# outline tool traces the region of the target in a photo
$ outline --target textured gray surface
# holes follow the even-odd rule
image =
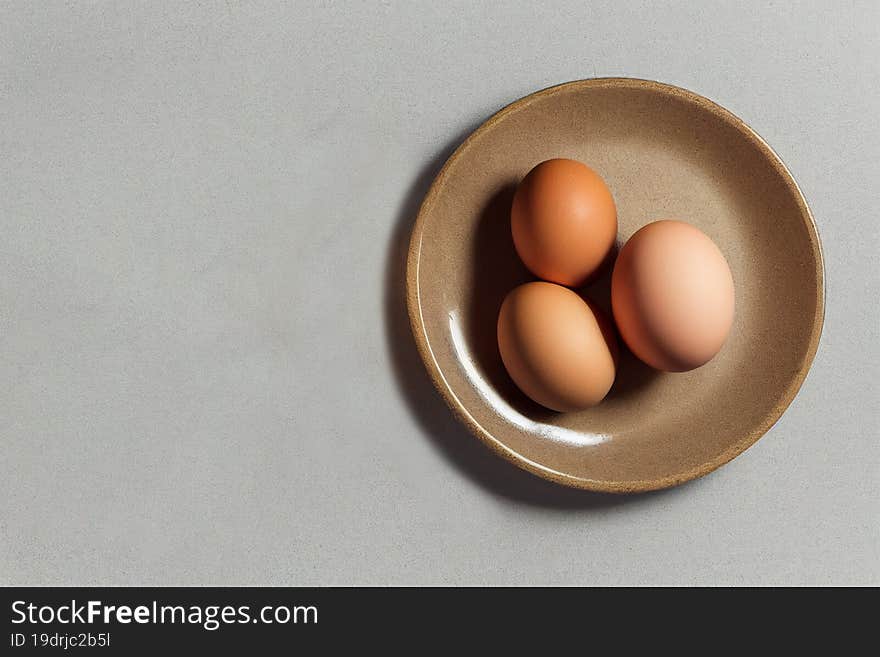
[[[411,3],[169,4],[11,3],[0,7],[0,336],[0,582],[21,584],[674,583],[880,583],[880,348],[878,208],[880,204],[880,4],[758,3],[609,3],[560,2],[538,12],[534,3]],[[727,106],[760,132],[787,162],[814,208],[827,259],[827,318],[818,356],[802,391],[779,423],[748,452],[710,477],[672,491],[626,499],[597,497],[554,488],[493,458],[457,425],[429,386],[410,339],[402,308],[402,251],[414,209],[443,159],[469,130],[504,104],[540,87],[602,74],[653,78],[688,87]]]

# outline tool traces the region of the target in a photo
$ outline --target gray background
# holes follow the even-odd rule
[[[880,3],[581,3],[319,3],[228,3],[5,3],[0,11],[0,515],[0,581],[18,584],[223,584],[558,583],[566,584],[880,583],[880,494],[878,208],[880,204]],[[464,135],[501,106],[536,89],[567,80],[606,75],[645,77],[682,85],[718,101],[746,120],[780,152],[813,206],[827,258],[827,320],[815,365],[792,407],[762,441],[714,475],[675,490],[625,499],[560,490],[493,458],[453,420],[430,386],[410,340],[402,303],[402,253],[415,209],[436,169]]]

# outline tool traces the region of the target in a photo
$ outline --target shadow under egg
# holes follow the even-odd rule
[[[536,279],[523,264],[515,250],[510,224],[510,212],[516,188],[516,180],[501,186],[489,199],[478,217],[470,261],[470,289],[465,307],[464,326],[468,343],[475,365],[492,387],[517,411],[534,420],[550,420],[558,414],[536,403],[520,391],[508,374],[501,359],[497,339],[497,322],[501,306],[508,293],[519,285]]]

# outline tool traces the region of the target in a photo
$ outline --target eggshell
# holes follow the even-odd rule
[[[539,404],[556,411],[576,411],[595,405],[605,397],[614,382],[618,349],[611,322],[570,289],[546,282],[532,282],[517,287],[508,294],[501,307],[497,329],[499,348],[505,367],[513,380],[524,393]]]
[[[512,205],[511,222],[515,248],[524,263],[538,278],[568,286],[580,286],[597,272],[608,256],[615,242],[617,231],[617,214],[612,194],[601,177],[584,163],[568,159],[552,159],[537,165],[526,175],[517,188]]]
[[[612,275],[612,308],[615,321],[625,343],[636,356],[654,368],[672,372],[687,371],[703,365],[715,356],[723,346],[733,323],[735,299],[733,278],[724,256],[711,239],[695,227],[680,221],[664,220],[649,224],[635,233],[620,251]]]

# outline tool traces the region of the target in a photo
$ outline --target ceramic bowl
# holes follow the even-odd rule
[[[637,492],[673,486],[708,473],[737,456],[767,432],[792,401],[806,375],[818,346],[824,314],[824,273],[820,242],[810,210],[792,175],[770,146],[741,120],[718,105],[690,91],[657,82],[632,79],[598,79],[573,82],[540,91],[511,104],[487,120],[451,155],[428,192],[414,224],[407,264],[407,302],[413,333],[421,356],[438,391],[461,421],[492,450],[528,471],[564,485],[604,492]],[[618,248],[642,225],[661,218],[675,218],[694,224],[713,239],[727,258],[735,281],[736,311],[731,335],[720,353],[709,363],[688,373],[657,373],[624,350],[614,387],[601,405],[576,413],[553,413],[532,402],[518,390],[503,368],[496,341],[496,318],[504,296],[516,285],[534,279],[519,261],[512,244],[509,213],[515,185],[537,163],[558,156],[585,162],[603,176],[615,197],[619,222]],[[610,268],[584,291],[608,311]]]

